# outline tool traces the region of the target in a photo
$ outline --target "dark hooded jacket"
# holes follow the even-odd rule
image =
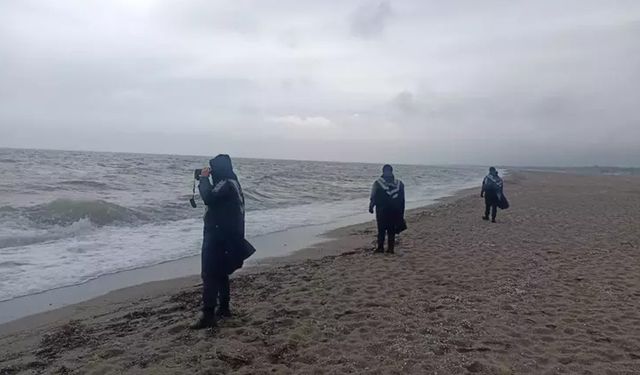
[[[211,181],[207,178],[200,178],[199,192],[207,208],[204,218],[204,229],[203,252],[210,251],[215,254],[212,259],[216,259],[213,269],[213,273],[219,272],[229,274],[242,267],[245,260],[255,253],[256,249],[245,239],[245,204],[243,192],[237,177],[233,171],[231,160],[228,155],[220,155],[209,161],[211,169]]]
[[[241,186],[236,175],[233,170],[231,160],[228,155],[220,155],[209,161],[211,169],[211,181],[207,178],[200,178],[199,191],[206,206],[206,212],[204,218],[205,231],[214,231],[216,235],[228,239],[240,240],[245,238],[245,204],[244,197]]]
[[[404,185],[402,181],[396,179],[392,175],[387,179],[381,177],[373,183],[371,195],[371,205],[376,207],[376,218],[383,226],[391,228],[398,233],[407,228],[404,222],[405,200],[405,194]]]

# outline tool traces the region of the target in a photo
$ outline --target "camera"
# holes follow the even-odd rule
[[[200,176],[202,173],[202,169],[195,169],[194,172],[194,179],[199,181]]]
[[[198,207],[197,206],[195,199],[196,181],[199,181],[203,169],[196,169],[195,168],[193,178],[194,176],[193,187],[192,196],[189,201],[191,206],[194,208]]]

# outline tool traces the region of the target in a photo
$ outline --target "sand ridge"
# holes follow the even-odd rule
[[[232,281],[232,305],[235,315],[213,331],[194,332],[187,329],[199,306],[200,286],[167,291],[163,296],[133,300],[85,315],[76,314],[68,321],[0,337],[0,374],[28,373],[135,374],[332,374],[355,373],[382,374],[640,374],[640,179],[636,177],[578,176],[559,174],[528,173],[515,175],[505,187],[513,208],[499,213],[497,225],[480,220],[483,202],[477,194],[429,208],[413,211],[408,218],[410,228],[401,238],[397,255],[372,255],[373,224],[349,227],[345,238],[322,246],[339,247],[343,254],[275,266],[257,273],[242,275]]]

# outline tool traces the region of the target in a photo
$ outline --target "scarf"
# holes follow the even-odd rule
[[[387,195],[393,199],[398,198],[400,189],[400,182],[392,176],[392,179],[389,181],[384,178],[385,177],[380,177],[377,181],[377,183]]]
[[[485,178],[487,182],[489,182],[498,190],[502,190],[503,188],[503,181],[499,176],[491,174],[488,174]]]

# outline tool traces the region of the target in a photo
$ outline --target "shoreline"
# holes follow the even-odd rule
[[[110,294],[122,294],[129,297],[129,289],[144,289],[146,284],[152,291],[155,287],[153,283],[178,283],[182,285],[199,283],[200,254],[146,266],[105,274],[78,284],[65,286],[14,298],[0,302],[0,311],[4,312],[0,318],[0,335],[38,321],[41,314],[53,313],[57,310],[69,308],[103,298],[110,301]],[[265,253],[270,255],[250,259],[237,274],[242,274],[261,271],[266,267],[310,259],[316,259],[329,255],[337,255],[321,245],[325,243],[332,244],[345,236],[345,232],[354,227],[369,225],[375,220],[371,214],[363,213],[340,218],[332,223],[298,227],[251,238],[249,239],[261,254]],[[407,210],[408,215],[417,210],[421,210],[464,197],[476,188],[462,188],[449,195],[412,203],[414,207]]]
[[[221,321],[217,330],[194,331],[187,329],[200,308],[201,287],[187,278],[147,284],[121,290],[87,302],[22,320],[23,326],[0,334],[0,373],[175,374],[299,374],[341,373],[552,374],[558,373],[629,374],[640,371],[640,243],[637,230],[640,207],[640,176],[583,176],[525,172],[510,177],[505,191],[513,206],[499,213],[497,225],[481,220],[483,201],[474,193],[408,213],[409,229],[401,236],[396,255],[372,254],[375,229],[371,222],[339,229],[335,239],[315,246],[324,256],[277,263],[232,278],[232,317]]]

